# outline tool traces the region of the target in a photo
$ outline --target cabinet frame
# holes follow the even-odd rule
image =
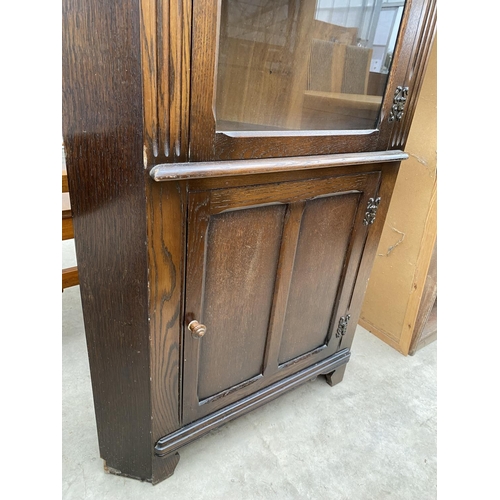
[[[190,160],[199,161],[240,159],[364,152],[401,148],[405,142],[407,131],[402,125],[408,121],[406,116],[416,98],[412,93],[418,93],[418,87],[414,85],[412,60],[415,56],[415,47],[411,47],[415,34],[416,25],[429,23],[425,10],[421,10],[428,0],[407,0],[404,10],[398,37],[377,124],[374,129],[329,131],[305,130],[285,132],[216,132],[214,111],[215,106],[218,36],[220,25],[220,3],[209,0],[194,0],[193,7],[191,73]],[[388,122],[397,86],[409,87],[406,109],[402,121]]]
[[[219,3],[211,0],[140,0],[141,25],[142,73],[144,93],[144,167],[151,168],[164,163],[275,158],[286,156],[345,154],[404,149],[419,93],[436,27],[436,0],[407,0],[391,68],[382,102],[378,125],[372,130],[330,132],[326,131],[299,131],[269,136],[256,132],[224,134],[216,131],[213,107],[215,93],[217,40],[219,25]],[[397,86],[409,88],[402,119],[388,122]]]
[[[273,176],[276,182],[294,181],[353,175],[353,171],[359,174],[382,173],[378,193],[384,202],[380,204],[374,223],[368,231],[354,286],[350,295],[351,320],[340,350],[331,356],[294,373],[203,417],[189,423],[183,423],[180,402],[183,398],[184,379],[191,376],[181,369],[180,364],[186,355],[183,331],[186,327],[184,302],[180,294],[172,294],[172,281],[163,281],[163,288],[157,288],[156,295],[159,299],[169,293],[169,300],[163,303],[163,313],[156,307],[153,312],[156,318],[164,318],[166,307],[172,312],[175,324],[168,320],[169,329],[177,329],[179,342],[172,340],[175,351],[179,350],[178,356],[170,356],[168,364],[161,357],[155,358],[155,381],[160,387],[163,380],[172,379],[173,369],[177,370],[176,398],[157,394],[155,399],[156,429],[168,429],[155,440],[155,459],[161,464],[165,461],[173,460],[180,448],[208,432],[262,405],[301,384],[322,375],[329,375],[328,381],[333,385],[341,381],[348,361],[361,305],[390,201],[401,161],[389,161],[360,165],[353,164],[311,171],[284,172]],[[170,224],[174,208],[179,215],[188,213],[187,200],[189,191],[199,192],[220,188],[221,178],[201,178],[186,182],[170,181],[153,183],[154,191],[163,190],[163,204],[156,198],[154,218],[158,227],[160,219],[164,228],[169,227],[172,234],[178,233],[180,239],[185,242],[186,236],[180,223],[177,230]],[[256,175],[225,177],[224,184],[227,188],[254,185],[270,182],[269,175]],[[171,345],[163,328],[155,328],[155,345]],[[176,248],[181,250],[184,244],[176,237],[171,246],[158,248],[158,252],[165,253]],[[185,269],[185,255],[179,255],[171,264],[177,269]],[[175,274],[177,282],[181,277],[171,271],[170,280]],[[177,204],[182,200],[182,208]],[[169,316],[162,323],[167,323]]]

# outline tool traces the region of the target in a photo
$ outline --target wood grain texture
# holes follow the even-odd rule
[[[185,236],[184,232],[185,214],[185,185],[174,182],[159,185],[150,181],[147,185],[146,193],[148,206],[149,308],[151,363],[152,419],[152,445],[162,436],[177,429],[181,418],[179,405],[181,384],[180,359],[183,346],[181,336],[183,321],[184,268]],[[158,480],[153,469],[153,482]]]
[[[418,22],[423,4],[426,0],[406,0],[398,36],[398,40],[394,49],[393,60],[388,76],[377,126],[380,131],[378,139],[377,149],[396,149],[394,146],[390,147],[390,139],[396,127],[395,122],[389,123],[388,121],[393,104],[394,94],[398,86],[404,86],[406,81],[406,76],[412,53],[411,46],[416,35],[417,31]]]
[[[436,31],[437,19],[437,13],[436,0],[412,0],[411,9],[407,8],[407,23],[402,42],[400,46],[408,62],[406,66],[400,65],[394,77],[388,83],[387,90],[390,94],[387,100],[393,95],[398,85],[410,87],[409,93],[402,120],[394,122],[394,126],[384,130],[390,133],[389,142],[389,149],[405,148],[419,96]],[[395,61],[399,54],[395,54]],[[385,136],[380,139],[385,140]]]
[[[193,0],[192,15],[193,22],[192,27],[191,91],[190,106],[190,161],[205,161],[215,159],[216,151],[213,139],[215,132],[215,117],[213,113],[213,99],[216,91],[215,84],[216,48],[219,29],[219,19],[218,4],[210,0]]]
[[[153,456],[153,475],[152,484],[155,485],[173,475],[176,467],[180,459],[179,453],[175,452],[164,456]]]
[[[272,299],[285,209],[285,205],[272,205],[263,207],[235,210],[210,216],[207,234],[207,251],[204,261],[205,269],[198,270],[204,274],[203,305],[200,319],[207,327],[207,334],[200,341],[200,358],[199,362],[198,395],[201,401],[262,373]],[[197,227],[190,229],[196,232]]]
[[[283,183],[303,180],[326,179],[333,177],[340,177],[352,175],[360,175],[376,171],[380,171],[383,167],[385,162],[364,164],[363,162],[356,166],[351,164],[334,166],[331,168],[326,168],[295,170],[291,171],[286,170],[277,172],[271,176],[269,174],[251,173],[247,175],[237,175],[220,178],[216,177],[206,177],[197,179],[193,179],[188,182],[189,192],[197,192],[215,189],[235,187],[244,186],[255,186],[274,182]],[[305,163],[309,162],[310,157],[303,157]],[[263,161],[273,161],[271,159]],[[256,160],[251,160],[252,164]]]
[[[144,113],[144,166],[148,167],[158,162],[183,161],[187,160],[189,123],[190,69],[191,41],[191,0],[140,0],[141,14],[141,37]]]
[[[110,472],[156,483],[172,474],[179,459],[176,450],[199,436],[317,376],[328,375],[329,383],[338,383],[343,375],[361,304],[401,160],[407,156],[402,151],[384,152],[404,142],[418,90],[410,97],[407,118],[395,127],[383,120],[372,130],[330,132],[308,131],[216,132],[214,115],[220,3],[207,0],[63,0],[63,134],[85,325],[100,452]],[[410,80],[418,85],[434,23],[430,0],[409,0],[393,67],[383,103],[382,119],[389,111],[395,86]],[[301,88],[307,79],[309,51],[300,50],[291,89]],[[383,197],[373,226],[362,225],[369,197]],[[207,334],[195,339],[186,326],[194,318],[202,321],[209,316]],[[303,34],[317,28],[326,36],[327,27],[301,17],[296,25]],[[341,316],[352,315],[345,338],[332,335]],[[320,313],[309,303],[307,314],[300,314],[303,302],[314,292],[321,298]],[[278,357],[291,323],[294,329],[292,346]],[[303,93],[293,93],[290,110],[303,106]],[[314,1],[302,5],[302,12],[314,13]],[[288,126],[295,127],[293,113],[287,116]],[[308,326],[319,318],[318,332]],[[223,334],[210,338],[214,330]]]
[[[268,226],[254,227],[244,223],[248,210],[236,211],[238,203],[230,206],[230,212],[220,214],[225,218],[218,221],[215,215],[229,208],[227,202],[219,203],[213,199],[215,191],[192,193],[189,198],[189,221],[186,296],[186,325],[195,318],[207,325],[208,330],[203,339],[194,339],[186,328],[184,337],[185,347],[184,362],[183,423],[189,423],[200,415],[209,413],[214,404],[204,403],[203,408],[198,407],[200,399],[207,398],[211,392],[224,390],[227,385],[236,386],[247,378],[260,373],[263,362],[271,297],[264,299],[273,289],[275,269],[270,269],[267,278],[257,263],[276,266],[278,248],[281,231],[276,229],[270,240],[266,240],[263,232]],[[276,206],[267,211],[270,224],[281,224],[285,207]],[[251,374],[244,365],[248,360],[248,350],[259,360],[250,365]],[[239,254],[243,249],[247,249],[249,259],[239,262]],[[248,375],[241,377],[231,367],[232,362]],[[259,350],[259,343],[252,345],[255,334],[260,335],[262,345]],[[216,247],[209,247],[207,243],[215,237],[219,240]],[[250,222],[259,214],[249,212]],[[209,358],[206,362],[201,357],[203,351]],[[241,220],[242,228],[233,225]],[[217,222],[221,223],[221,231],[217,230]],[[242,202],[241,206],[252,206],[246,202]],[[251,239],[257,237],[257,247]],[[241,239],[246,241],[242,248]],[[215,408],[224,404],[219,402]],[[245,191],[237,189],[241,194]],[[232,226],[237,232],[231,231]],[[270,287],[269,293],[264,292]]]
[[[67,240],[75,238],[74,237],[74,233],[73,220],[71,216],[67,217],[69,216],[64,217],[63,215],[62,222],[62,241]]]
[[[195,319],[207,325],[207,332],[202,339],[193,339],[189,332],[184,335],[183,423],[188,424],[325,358],[339,349],[337,342],[329,343],[331,336],[331,316],[338,313],[337,303],[343,301],[342,315],[347,310],[367,231],[362,223],[369,196],[376,196],[380,174],[377,170],[359,174],[334,176],[335,170],[331,168],[330,177],[308,178],[278,182],[275,176],[267,176],[260,184],[224,188],[225,182],[207,191],[190,191],[188,207],[188,246],[185,325]],[[321,339],[311,342],[311,330],[316,326],[301,322],[295,336],[300,340],[306,337],[306,344],[296,342],[293,359],[287,358],[278,363],[283,327],[289,299],[300,315],[308,315],[300,303],[308,303],[311,294],[325,306]],[[309,203],[322,205],[327,198],[341,199],[335,211],[321,223],[323,208],[315,210],[314,222],[308,224],[300,248],[301,255],[300,276],[293,283],[292,278],[302,210]],[[258,247],[262,231],[266,232],[270,248],[280,248],[274,257],[264,259],[259,281],[245,279],[255,260],[254,252],[250,260],[244,257],[245,252]],[[276,221],[283,228],[279,231],[264,215],[253,217],[252,212],[265,209],[271,214],[279,206],[284,209]],[[210,227],[216,214],[222,215],[220,232],[224,241],[210,238]],[[315,261],[320,248],[324,254],[323,269],[315,268],[306,248],[312,244]],[[316,289],[318,276],[324,288],[334,284],[325,300]],[[204,313],[214,304],[218,312],[216,322]],[[240,339],[234,325],[252,325],[242,333],[248,338]],[[346,199],[351,200],[351,217],[344,220]],[[222,260],[211,276],[213,255]],[[261,291],[268,284],[275,290],[271,294]],[[300,281],[308,278],[311,287],[304,287]],[[311,267],[317,270],[312,277],[306,278]],[[332,239],[337,241],[337,253],[331,247]],[[245,344],[251,338],[257,342],[253,347]],[[243,352],[246,367],[240,367]],[[233,220],[241,224],[221,224]],[[324,231],[318,230],[314,223],[323,227]],[[232,363],[239,367],[236,371],[231,368]],[[205,350],[204,343],[214,348]],[[312,323],[310,315],[305,323]],[[266,351],[263,362],[264,342]],[[284,337],[285,344],[291,339]]]
[[[62,7],[63,17],[62,65],[63,81],[63,136],[74,220],[75,242],[100,452],[109,467],[123,475],[150,480],[152,475],[151,414],[149,351],[146,208],[143,161],[143,128],[139,5],[138,0],[100,2],[96,0],[65,0]]]
[[[79,285],[78,269],[77,266],[71,266],[73,267],[66,268],[62,270],[62,288],[63,290],[70,287]]]
[[[307,202],[302,220],[296,254],[283,328],[283,334],[279,360],[281,364],[323,345],[327,342],[331,321],[343,270],[345,257],[359,201],[359,192],[325,197]]]
[[[380,182],[378,193],[381,199],[373,225],[370,226],[366,240],[362,249],[362,255],[358,267],[350,278],[355,280],[351,295],[349,298],[348,309],[351,316],[347,333],[342,342],[342,347],[350,348],[354,337],[354,332],[360,316],[361,308],[373,265],[384,224],[390,204],[400,165],[399,161],[394,163],[387,163],[382,166]]]
[[[394,54],[396,63],[392,65],[384,95],[381,112],[372,130],[367,129],[365,135],[344,131],[338,134],[323,134],[319,131],[304,131],[299,140],[295,132],[282,131],[273,135],[256,132],[252,135],[235,135],[223,129],[216,133],[214,110],[216,106],[216,79],[217,47],[220,21],[218,17],[217,4],[208,0],[194,0],[193,6],[192,73],[190,130],[190,161],[262,158],[369,151],[396,149],[398,144],[403,145],[411,119],[413,104],[418,96],[421,72],[425,62],[435,20],[435,0],[408,0],[402,19],[400,33]],[[407,85],[411,87],[407,110],[403,122],[389,123],[387,119],[391,109],[395,90],[398,85]],[[297,77],[291,82],[292,88],[290,103],[291,114],[302,105],[304,86],[301,78]],[[302,22],[298,28],[305,35],[313,28],[311,23]],[[295,65],[307,67],[298,54]],[[307,79],[307,69],[304,73]]]
[[[190,131],[190,161],[262,158],[341,153],[349,153],[376,150],[379,132],[375,130],[363,135],[344,135],[321,134],[316,131],[303,134],[299,137],[295,133],[288,136],[260,136],[256,137],[234,136],[223,133],[216,133],[214,110],[216,56],[220,21],[218,17],[217,4],[208,0],[194,0],[193,5],[192,74]],[[304,69],[302,78],[297,78],[292,85],[292,95],[295,95],[295,87],[304,84],[299,96],[295,96],[289,108],[294,109],[301,104],[308,70]],[[301,30],[307,33],[310,23],[302,23]],[[315,6],[312,2],[308,2],[308,10]],[[296,63],[300,68],[301,56]],[[310,54],[303,53],[304,58]]]
[[[279,354],[282,342],[284,321],[289,297],[292,278],[303,213],[306,205],[305,201],[298,201],[288,205],[283,226],[283,232],[278,267],[276,274],[276,280],[275,291],[272,303],[272,309],[270,321],[270,331],[273,335],[269,335],[263,374],[267,376],[278,371],[278,362]]]

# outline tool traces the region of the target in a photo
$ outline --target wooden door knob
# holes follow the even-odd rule
[[[191,332],[193,337],[197,338],[201,338],[205,334],[207,329],[205,325],[202,324],[195,320],[193,320],[188,324],[188,328]]]

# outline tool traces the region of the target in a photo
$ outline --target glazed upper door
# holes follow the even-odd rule
[[[190,137],[190,159],[196,161],[309,155],[384,150],[393,145],[388,143],[395,122],[402,118],[402,108],[408,96],[407,69],[412,50],[408,50],[426,0],[271,0],[194,0],[193,7]]]
[[[183,398],[183,423],[187,424],[336,353],[342,346],[342,321],[348,316],[352,293],[370,222],[365,219],[376,196],[380,180],[380,172],[208,190],[188,193],[188,243],[184,345]]]

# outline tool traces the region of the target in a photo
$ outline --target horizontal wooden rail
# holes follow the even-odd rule
[[[77,266],[67,268],[62,270],[62,289],[68,288],[79,284],[79,279]]]
[[[310,169],[314,169],[385,162],[401,161],[408,158],[408,154],[398,150],[380,152],[356,153],[298,157],[290,157],[242,160],[174,163],[160,164],[153,167],[149,175],[156,181],[168,181],[246,175],[283,172]]]
[[[73,222],[71,208],[67,175],[66,171],[62,170],[62,241],[74,238]],[[62,289],[77,286],[79,283],[78,267],[74,266],[62,270]]]
[[[68,180],[67,176],[67,172],[64,170],[62,172],[62,193],[68,193],[69,191]]]
[[[73,239],[74,237],[73,221],[71,217],[67,218],[63,218],[62,221],[62,240],[65,241],[63,240]]]

